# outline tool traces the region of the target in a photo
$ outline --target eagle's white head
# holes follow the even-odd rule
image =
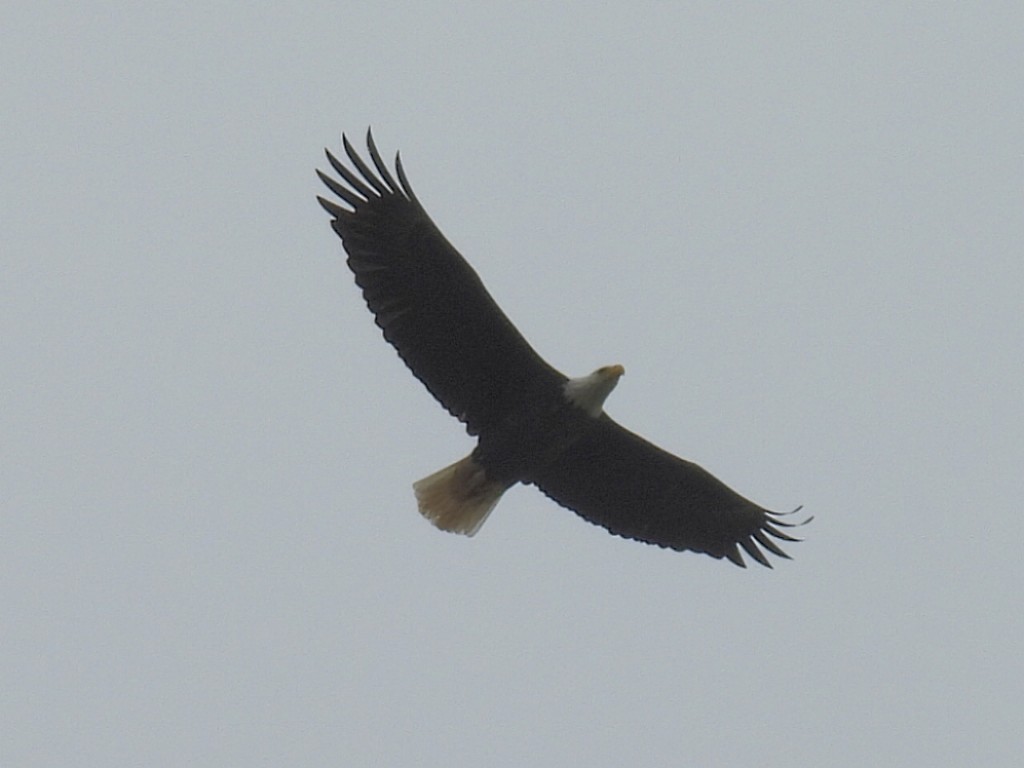
[[[625,370],[623,366],[618,364],[601,367],[587,376],[569,379],[564,386],[564,393],[567,400],[574,405],[582,409],[593,418],[599,417],[602,412],[602,407],[605,400],[617,384],[620,377],[624,375]]]

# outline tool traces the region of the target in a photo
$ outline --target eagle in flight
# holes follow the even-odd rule
[[[429,392],[479,440],[470,455],[413,484],[420,513],[440,529],[470,536],[477,532],[504,492],[515,483],[533,485],[556,502],[616,535],[676,550],[690,550],[745,566],[741,549],[760,564],[771,567],[766,552],[788,559],[776,540],[799,541],[784,530],[795,524],[739,495],[698,465],[667,452],[618,424],[603,411],[603,404],[625,371],[621,365],[608,365],[580,378],[568,378],[538,355],[491,297],[475,271],[435,225],[412,190],[397,153],[394,175],[383,161],[368,130],[369,166],[343,135],[347,165],[327,150],[327,160],[339,178],[316,172],[337,200],[318,197],[347,253],[347,263],[383,335]]]

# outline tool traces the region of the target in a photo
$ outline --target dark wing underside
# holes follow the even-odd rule
[[[411,370],[452,414],[464,422],[472,435],[537,393],[551,391],[566,379],[538,356],[493,300],[475,272],[437,228],[414,195],[396,154],[397,181],[383,162],[368,131],[367,142],[375,173],[342,137],[350,168],[327,151],[328,160],[344,184],[318,170],[319,178],[347,207],[321,197],[318,202],[334,217],[332,225],[348,254],[347,262],[379,327]]]
[[[794,525],[779,519],[779,515],[762,508],[745,499],[697,465],[672,455],[625,429],[605,414],[594,429],[559,460],[536,475],[535,484],[548,496],[587,520],[621,536],[677,550],[693,550],[745,566],[740,547],[759,563],[771,567],[763,550],[788,559],[773,539],[797,541],[779,528]]]

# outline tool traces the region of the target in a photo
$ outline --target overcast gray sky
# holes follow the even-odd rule
[[[13,2],[0,23],[3,267],[0,289],[0,764],[6,766],[555,765],[619,766],[1012,765],[1020,758],[1024,725],[1022,513],[1024,326],[1024,13],[1014,3],[666,3],[597,10],[594,4],[382,3],[140,4]],[[508,493],[476,539],[441,534],[417,515],[410,483],[467,453],[473,443],[408,373],[370,320],[315,196],[323,146],[339,147],[342,129],[360,143],[369,123],[386,155],[399,148],[420,199],[538,350],[572,376],[618,361],[629,371],[607,405],[612,416],[775,510],[803,505],[816,519],[772,572],[613,538],[525,487]]]

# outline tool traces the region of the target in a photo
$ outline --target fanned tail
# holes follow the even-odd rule
[[[487,478],[484,469],[474,462],[472,456],[467,457],[414,483],[413,486],[420,513],[439,529],[470,536],[477,532],[509,486],[503,483]]]

